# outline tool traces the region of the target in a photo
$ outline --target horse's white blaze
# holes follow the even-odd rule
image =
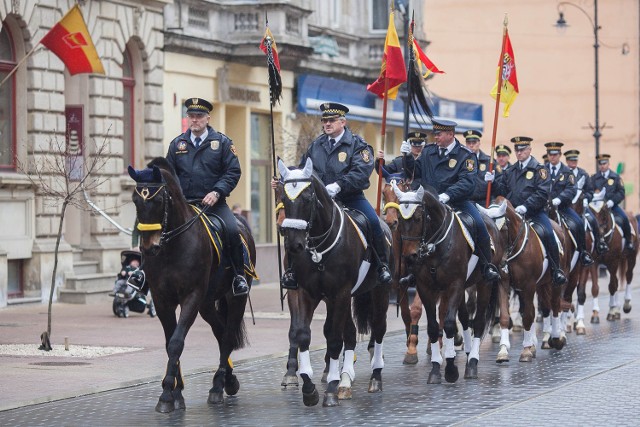
[[[509,329],[507,328],[501,328],[500,333],[501,336],[500,341],[500,345],[505,345],[508,351],[510,348]]]
[[[464,329],[462,334],[463,338],[464,351],[467,355],[471,350],[472,340],[471,332],[471,328],[466,328],[468,329]]]
[[[311,366],[309,350],[299,353],[299,369],[298,374],[306,374],[311,379],[313,375],[313,370]]]
[[[524,330],[523,347],[529,347],[533,345],[534,345],[534,339],[533,339],[535,331],[535,330],[532,324],[531,330]]]
[[[446,333],[444,333],[443,346],[443,347],[445,358],[454,358],[456,354],[454,343],[454,337],[449,338]]]
[[[443,360],[440,350],[439,342],[437,341],[434,343],[430,343],[431,349],[431,362],[442,364]]]
[[[329,371],[327,377],[327,382],[338,381],[340,380],[339,359],[330,359],[329,366]]]
[[[306,230],[308,223],[307,221],[299,219],[285,218],[281,224],[281,228],[289,228],[301,230]]]
[[[478,336],[473,338],[472,346],[471,350],[469,354],[469,359],[475,359],[479,361],[479,352],[481,340]]]
[[[354,359],[354,350],[344,350],[344,356],[342,372],[344,374],[348,374],[351,380],[351,381],[355,380]]]
[[[380,369],[384,368],[383,349],[383,343],[379,343],[375,342],[374,345],[374,353],[373,357],[371,361],[371,368],[374,369]]]

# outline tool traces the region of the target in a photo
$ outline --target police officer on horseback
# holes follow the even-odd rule
[[[455,137],[455,122],[447,120],[432,120],[434,137],[436,144],[426,146],[419,158],[415,160],[411,156],[407,156],[406,169],[407,173],[414,168],[424,184],[432,185],[438,193],[438,197],[441,203],[447,204],[468,214],[473,218],[476,231],[477,245],[484,278],[489,281],[495,281],[501,279],[498,270],[491,262],[490,237],[481,215],[477,209],[469,200],[473,192],[477,174],[477,159],[470,150],[462,145]],[[410,150],[409,142],[404,142],[400,151],[404,153]]]
[[[549,160],[548,168],[550,173],[551,185],[549,198],[551,198],[552,206],[557,209],[562,216],[570,218],[575,226],[570,229],[575,235],[577,250],[580,254],[583,265],[588,266],[593,264],[593,260],[586,250],[584,224],[582,218],[573,210],[572,205],[573,200],[577,193],[575,176],[569,168],[560,161],[562,142],[549,142],[545,144]]]
[[[325,185],[330,196],[340,202],[346,207],[360,211],[366,216],[373,233],[373,249],[378,261],[378,279],[381,284],[388,284],[392,278],[389,270],[387,252],[385,247],[386,241],[378,217],[370,203],[366,199],[363,191],[369,187],[370,183],[369,179],[374,167],[373,150],[359,135],[354,135],[346,125],[346,115],[350,109],[340,103],[327,102],[320,105],[323,134],[314,140],[300,161],[300,167],[304,167],[307,158],[312,158],[314,171]],[[282,287],[289,289],[297,289],[297,283],[290,265],[282,277]]]
[[[591,176],[591,182],[595,190],[601,190],[606,189],[605,198],[607,206],[613,213],[617,217],[621,220],[625,243],[624,249],[631,252],[634,252],[633,242],[631,238],[631,230],[630,223],[626,214],[619,205],[625,198],[625,194],[624,185],[620,176],[614,172],[610,170],[609,166],[610,154],[601,154],[596,157],[598,164],[599,172]]]
[[[578,167],[578,162],[580,151],[578,150],[569,150],[564,153],[566,159],[567,165],[573,174],[577,184],[582,179],[584,179],[584,184],[582,188],[584,213],[584,218],[589,222],[596,244],[596,251],[600,254],[605,254],[608,250],[608,246],[601,236],[597,220],[592,210],[590,209],[589,204],[593,198],[594,192],[593,183],[591,182],[590,175],[582,168]]]
[[[395,158],[390,163],[383,163],[382,169],[383,177],[387,178],[391,175],[396,174],[400,174],[411,182],[411,189],[417,189],[421,184],[420,176],[416,175],[414,168],[409,176],[405,175],[405,170],[404,166],[406,153],[401,155]],[[411,145],[410,155],[415,159],[419,157],[425,147],[427,135],[425,132],[417,131],[411,131],[406,136],[406,141]],[[384,152],[379,149],[375,164],[375,169],[378,174],[380,170],[379,164],[384,158]]]
[[[190,98],[184,104],[187,109],[189,130],[175,138],[169,145],[167,159],[176,172],[184,195],[186,199],[200,202],[207,215],[217,216],[223,221],[227,239],[226,246],[229,250],[229,257],[235,273],[232,288],[234,296],[246,295],[250,290],[244,274],[244,264],[242,244],[235,217],[226,202],[226,198],[237,185],[241,176],[241,170],[235,147],[231,139],[209,126],[210,114],[213,108],[212,103],[200,98]]]
[[[524,136],[511,138],[518,162],[509,168],[504,173],[496,175],[488,172],[484,175],[486,181],[496,181],[492,187],[492,194],[496,196],[501,195],[507,198],[515,207],[515,211],[521,215],[526,215],[535,222],[544,227],[545,231],[543,241],[549,257],[551,266],[553,283],[558,286],[566,283],[566,276],[560,267],[559,250],[550,221],[544,210],[547,204],[550,191],[550,180],[548,170],[531,155],[531,146],[532,138]]]

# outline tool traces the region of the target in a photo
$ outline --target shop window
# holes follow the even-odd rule
[[[0,88],[0,170],[16,170],[16,140],[15,133],[16,125],[15,108],[11,108],[15,105],[16,76],[14,73]],[[2,29],[0,32],[0,81],[4,80],[7,76],[16,66],[15,53],[12,38],[7,24],[3,23]]]
[[[272,241],[273,214],[272,209],[273,194],[270,184],[272,173],[271,169],[272,165],[270,154],[270,124],[269,115],[263,114],[251,113],[251,169],[250,173],[251,185],[251,208],[250,223],[255,241],[258,243],[268,243]]]
[[[8,270],[8,285],[7,294],[8,298],[19,298],[24,296],[23,277],[23,260],[8,260],[7,264]]]
[[[126,169],[127,165],[132,165],[136,166],[135,157],[135,134],[134,130],[135,116],[135,78],[133,70],[133,66],[129,49],[127,48],[124,53],[123,62],[123,75],[122,79],[123,89],[123,104],[124,108],[123,121],[123,163]]]

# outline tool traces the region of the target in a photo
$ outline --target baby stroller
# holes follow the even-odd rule
[[[141,254],[136,251],[126,250],[121,252],[121,260],[122,270],[118,275],[114,285],[113,294],[114,298],[112,306],[113,312],[117,317],[121,317],[128,318],[130,311],[144,313],[145,309],[149,308],[149,316],[156,317],[155,308],[152,301],[148,304],[145,295],[128,285],[127,282],[130,272],[134,271],[141,263]],[[138,266],[132,266],[132,261],[137,261]]]

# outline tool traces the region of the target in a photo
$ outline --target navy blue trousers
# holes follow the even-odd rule
[[[624,236],[626,241],[629,242],[631,236],[630,223],[626,214],[621,207],[615,204],[611,210],[614,214],[622,219],[622,228]]]
[[[545,246],[553,264],[552,268],[559,268],[559,250],[554,237],[553,230],[551,223],[547,215],[544,211],[542,211],[532,214],[528,214],[529,218],[535,222],[543,226],[545,230],[544,242]]]
[[[577,250],[580,252],[584,251],[586,246],[585,239],[584,222],[580,216],[570,207],[559,208],[560,213],[565,216],[569,217],[578,224],[578,228],[579,229],[575,230],[577,235],[575,236],[577,245]]]

